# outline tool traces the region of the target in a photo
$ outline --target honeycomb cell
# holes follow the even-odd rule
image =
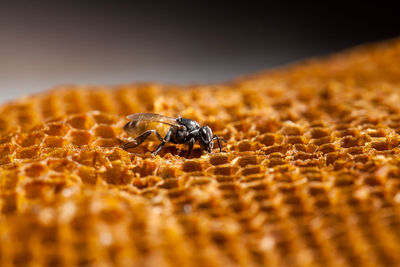
[[[4,157],[8,155],[13,154],[16,148],[16,146],[11,144],[2,144],[4,145],[0,145],[0,157]]]
[[[314,157],[314,155],[310,153],[307,153],[299,151],[299,153],[298,151],[294,157],[295,160],[299,160],[298,159],[302,160],[313,159]]]
[[[258,139],[260,143],[266,146],[271,146],[278,142],[278,138],[276,134],[268,133],[264,134],[263,134],[257,137],[257,141]]]
[[[137,173],[140,177],[144,177],[149,176],[154,174],[157,168],[157,165],[152,161],[148,159],[147,159],[134,166],[131,170],[135,173]]]
[[[252,149],[252,143],[248,140],[243,140],[239,142],[238,143],[238,150],[241,151],[251,151]]]
[[[46,134],[54,136],[63,136],[67,133],[69,129],[62,123],[50,123],[52,124],[48,124],[48,128],[45,132]]]
[[[256,155],[251,155],[251,154],[249,155],[244,155],[240,157],[239,157],[237,161],[240,167],[244,167],[250,164],[255,165],[258,163],[258,160]]]
[[[0,187],[4,193],[4,191],[6,191],[15,189],[17,185],[20,178],[18,174],[14,171],[2,171],[4,172],[0,173]]]
[[[98,172],[94,168],[86,166],[81,166],[79,169],[79,170],[78,174],[81,179],[83,183],[94,185],[98,182]]]
[[[108,184],[119,185],[124,185],[130,183],[133,178],[133,173],[126,168],[120,160],[118,160],[112,162],[110,167],[105,170],[105,172],[101,173],[101,174],[103,178]]]
[[[353,176],[347,175],[342,175],[344,174],[337,176],[335,180],[334,185],[340,187],[353,185],[354,183],[354,178],[351,177]]]
[[[39,145],[42,141],[44,137],[44,133],[38,132],[34,132],[26,134],[21,134],[17,136],[16,140],[19,145],[23,147],[27,147],[35,145]]]
[[[36,145],[29,147],[25,147],[18,150],[16,156],[19,159],[33,159],[37,158],[40,154],[41,149],[40,146]]]
[[[76,129],[82,130],[86,130],[91,128],[94,124],[93,120],[88,116],[86,115],[78,115],[71,117],[67,122],[70,126]]]
[[[275,145],[267,147],[264,150],[266,155],[270,155],[269,154],[278,152],[282,153],[286,153],[288,149],[288,146],[286,145]]]
[[[31,182],[25,185],[25,197],[29,199],[36,198],[38,198],[42,196],[44,191],[44,187],[47,185],[41,181],[34,181],[36,182]]]
[[[159,187],[167,189],[170,189],[179,187],[179,184],[180,180],[178,179],[170,179],[163,181],[163,182]]]
[[[290,144],[294,145],[297,144],[303,144],[305,143],[304,139],[300,136],[289,136],[287,139],[287,143]]]
[[[249,165],[241,169],[241,174],[242,176],[246,176],[255,174],[263,172],[263,168],[262,170],[261,166],[257,165]]]
[[[37,177],[45,173],[47,170],[46,166],[42,165],[44,164],[37,163],[35,163],[29,166],[25,169],[25,174],[30,177]]]
[[[225,165],[221,165],[213,167],[213,174],[218,176],[221,175],[227,176],[231,175],[236,172],[236,168],[228,164],[223,164]]]
[[[325,145],[331,144],[332,140],[332,137],[330,136],[326,136],[328,137],[323,137],[316,139],[312,140],[312,143],[318,146],[321,146],[327,144]]]
[[[61,148],[65,147],[66,143],[67,143],[65,139],[63,137],[53,136],[46,136],[43,142],[43,147],[50,148]]]
[[[110,148],[120,147],[123,143],[120,140],[116,139],[102,138],[100,138],[94,141],[94,145],[101,147]]]
[[[5,192],[1,194],[1,201],[2,199],[1,210],[2,214],[11,214],[17,211],[18,207],[18,193],[16,192]]]
[[[94,119],[97,124],[105,124],[110,125],[115,123],[116,122],[116,118],[110,114],[108,113],[95,113],[93,116]]]
[[[333,152],[337,151],[336,150],[336,149],[335,145],[328,143],[330,144],[324,144],[319,147],[318,150],[325,154]]]
[[[299,136],[303,134],[303,131],[300,126],[290,124],[283,127],[282,131],[285,135],[292,136]]]
[[[67,172],[71,173],[76,168],[76,164],[74,162],[67,159],[49,159],[47,162],[47,166],[51,169],[57,172]]]
[[[275,167],[277,166],[286,164],[286,162],[285,158],[277,157],[271,157],[269,160],[268,167]]]
[[[311,138],[317,139],[322,138],[328,136],[330,135],[328,134],[330,134],[328,130],[320,127],[316,127],[311,130]]]
[[[115,138],[116,134],[113,128],[107,125],[100,125],[95,128],[95,135],[104,138]]]
[[[389,150],[389,145],[387,141],[388,140],[378,140],[376,141],[372,141],[371,144],[372,148],[377,149],[375,150],[382,151]]]
[[[93,139],[92,135],[88,132],[79,130],[73,130],[75,131],[71,131],[70,134],[69,138],[72,144],[79,146],[89,145]]]
[[[355,147],[361,145],[362,143],[363,142],[359,139],[361,138],[349,136],[345,136],[341,141],[341,146],[345,148]]]
[[[229,159],[228,155],[224,154],[215,154],[211,156],[210,157],[210,163],[213,165],[220,165],[224,164],[229,163]]]
[[[183,171],[188,172],[202,171],[203,170],[202,163],[200,161],[196,160],[188,160],[184,162],[183,167]]]

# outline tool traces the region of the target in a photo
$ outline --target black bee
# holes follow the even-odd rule
[[[138,113],[127,116],[130,121],[124,127],[125,132],[129,135],[135,138],[135,140],[124,144],[122,148],[126,149],[137,147],[141,144],[153,133],[161,142],[152,154],[155,155],[162,149],[167,142],[171,142],[175,144],[187,144],[189,148],[188,155],[192,152],[193,147],[196,141],[198,141],[202,149],[207,151],[210,153],[213,148],[213,139],[217,140],[220,151],[222,151],[220,140],[227,142],[225,140],[217,135],[213,135],[211,128],[208,126],[200,126],[196,121],[189,119],[178,117],[180,118],[174,118],[152,113]],[[163,138],[159,132],[166,132]]]

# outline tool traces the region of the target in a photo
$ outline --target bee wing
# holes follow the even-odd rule
[[[152,113],[135,113],[137,114],[132,114],[127,116],[127,120],[128,119],[132,121],[138,121],[138,122],[142,121],[153,122],[157,122],[165,124],[172,126],[181,127],[181,125],[177,122],[175,118],[170,117],[158,114]]]

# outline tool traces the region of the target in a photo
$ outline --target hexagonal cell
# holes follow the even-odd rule
[[[13,192],[5,192],[1,194],[1,203],[2,201],[1,209],[1,213],[3,214],[7,214],[14,213],[18,208],[18,201],[20,194],[21,193]]]
[[[267,134],[263,134],[257,137],[257,140],[261,143],[266,146],[270,146],[276,144],[276,143],[280,143],[280,140],[278,140],[283,138],[278,138],[278,135],[270,133],[265,133]]]
[[[69,140],[70,138],[71,143],[78,146],[89,145],[93,139],[92,135],[89,132],[85,131],[73,130],[75,131],[71,131],[69,135]]]
[[[320,151],[326,154],[327,153],[334,152],[336,150],[336,146],[332,144],[328,143],[329,144],[324,144],[319,147],[318,150],[319,151]]]
[[[314,155],[310,153],[307,153],[299,151],[299,152],[296,153],[293,158],[296,160],[300,159],[301,160],[305,160],[314,158]]]
[[[311,138],[316,139],[318,139],[324,137],[331,135],[330,134],[329,130],[319,127],[315,127],[317,128],[313,128],[310,133],[311,133]]]
[[[201,161],[197,160],[186,160],[183,165],[183,171],[188,172],[202,171],[203,169]]]
[[[90,116],[86,115],[78,115],[76,116],[72,116],[67,122],[70,126],[76,129],[85,130],[90,129],[94,124],[94,122]]]
[[[133,173],[137,174],[141,177],[144,177],[154,175],[155,172],[157,168],[157,164],[153,161],[149,159],[147,159],[140,162],[137,165],[131,169],[133,172]]]
[[[264,171],[262,167],[259,165],[249,165],[241,169],[241,175],[244,176],[252,175],[260,173]]]
[[[47,162],[47,166],[51,169],[57,172],[70,172],[70,173],[76,168],[76,164],[72,161],[67,159],[49,159]]]
[[[43,142],[43,147],[52,148],[61,148],[65,147],[66,143],[67,143],[65,139],[63,137],[53,136],[47,136]]]
[[[22,148],[17,151],[16,157],[19,159],[34,159],[39,156],[41,150],[39,146],[37,145],[33,145],[35,146],[26,147]]]
[[[286,153],[288,149],[288,146],[286,145],[275,145],[261,149],[266,153],[264,154],[268,155],[272,153],[278,152],[282,153]]]
[[[386,136],[386,132],[382,129],[368,129],[364,132],[367,132],[365,133],[372,137],[384,137]]]
[[[0,158],[8,156],[12,154],[16,149],[16,145],[10,143],[8,144],[4,144],[0,145]]]
[[[237,146],[239,151],[252,151],[253,149],[252,143],[248,140],[243,140],[239,142],[238,141]]]
[[[116,117],[110,114],[104,113],[96,113],[92,115],[97,124],[113,124],[117,121]]]
[[[51,123],[47,125],[47,129],[45,131],[46,134],[54,136],[63,136],[68,132],[69,128],[65,125],[62,123]]]
[[[98,125],[95,129],[94,131],[96,136],[98,136],[104,138],[115,138],[116,134],[115,131],[112,126],[106,125]]]
[[[98,181],[98,172],[94,168],[86,166],[83,166],[79,168],[78,174],[81,179],[83,183],[88,184],[95,185]]]
[[[355,178],[350,175],[345,174],[341,174],[335,177],[334,185],[338,187],[352,186],[354,184]]]
[[[362,145],[362,140],[358,137],[347,136],[341,139],[341,146],[345,148],[348,148],[357,146]]]
[[[118,147],[122,145],[122,143],[117,139],[110,139],[100,138],[96,140],[95,140],[93,144],[102,147],[109,148],[114,147]],[[139,148],[142,149],[142,147]]]
[[[289,125],[285,125],[282,129],[282,133],[289,136],[298,136],[303,134],[303,131],[301,127],[297,125],[293,124],[287,124]]]
[[[201,177],[192,177],[190,181],[190,186],[202,186],[207,185],[213,182],[213,179],[209,177],[203,176],[199,176]]]
[[[118,147],[114,149],[110,155],[109,153],[106,157],[111,161],[120,160],[126,164],[130,164],[131,162],[131,153],[127,152],[127,151],[122,149]]]
[[[132,180],[134,176],[132,172],[128,170],[128,168],[127,167],[123,165],[121,161],[118,160],[111,163],[112,165],[111,167],[106,169],[105,172],[100,173],[101,177],[109,184],[118,185],[124,185],[129,184]]]
[[[283,158],[270,158],[269,160],[268,167],[271,167],[269,168],[273,167],[286,164],[286,160]]]
[[[227,154],[221,153],[218,153],[210,155],[210,160],[209,160],[212,165],[218,165],[225,164],[229,162],[229,158]]]
[[[212,168],[212,171],[214,175],[223,176],[227,176],[232,175],[237,172],[237,167],[234,167],[228,164],[223,164],[225,165],[219,165]]]
[[[389,145],[386,139],[381,139],[383,140],[378,140],[371,142],[371,147],[379,151],[383,151],[388,150],[390,146]]]
[[[19,176],[18,172],[12,170],[10,171],[3,171],[0,176],[0,188],[2,192],[4,192],[10,190],[14,190],[16,187],[20,179],[20,174]]]
[[[25,184],[24,191],[25,189],[25,197],[29,199],[34,199],[43,198],[44,194],[45,196],[48,191],[54,191],[55,187],[55,185],[49,182],[47,182],[39,180],[34,180]]]
[[[258,163],[258,159],[256,155],[251,155],[252,154],[248,155],[244,155],[238,158],[237,161],[240,167],[244,167],[248,165],[256,165]]]
[[[332,138],[331,136],[327,136],[325,137],[324,137],[316,139],[311,140],[311,143],[317,145],[317,146],[321,146],[325,144],[328,144],[332,142]]]
[[[171,178],[173,179],[168,179],[163,181],[162,184],[159,185],[159,187],[166,189],[178,188],[180,185],[180,181],[179,179]]]
[[[40,132],[33,132],[29,133],[25,133],[21,134],[16,137],[16,142],[23,147],[27,147],[40,144],[42,141],[44,137],[44,133]]]
[[[290,144],[294,145],[297,144],[304,144],[305,142],[303,137],[301,136],[289,136],[287,139],[287,143]]]
[[[30,177],[37,177],[47,172],[47,168],[43,164],[37,163],[35,163],[29,166],[25,169],[25,174]]]

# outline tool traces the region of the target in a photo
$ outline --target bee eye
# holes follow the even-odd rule
[[[200,136],[203,142],[206,142],[207,140],[207,134],[205,130],[203,129],[201,129],[200,132]]]
[[[207,126],[205,126],[201,128],[199,133],[200,135],[201,140],[205,143],[210,143],[212,139],[212,133],[211,129]]]

